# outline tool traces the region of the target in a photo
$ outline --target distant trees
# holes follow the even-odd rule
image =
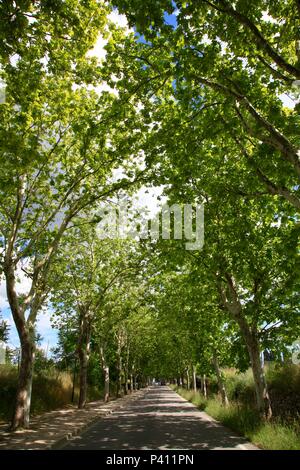
[[[8,324],[7,321],[4,320],[0,311],[0,341],[7,342],[9,337],[9,329],[10,329]]]

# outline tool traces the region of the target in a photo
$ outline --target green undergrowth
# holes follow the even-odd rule
[[[232,370],[225,370],[224,374],[230,403],[228,407],[224,407],[216,393],[214,380],[208,381],[209,396],[206,400],[201,393],[172,385],[171,387],[183,397],[229,428],[244,436],[260,448],[272,450],[300,450],[300,427],[299,414],[300,370],[298,366],[289,365],[279,368],[268,367],[267,376],[274,414],[274,416],[270,422],[264,422],[260,417],[255,408],[253,381],[249,370],[244,374],[238,374]]]

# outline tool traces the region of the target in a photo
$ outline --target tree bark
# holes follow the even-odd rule
[[[15,285],[15,269],[10,253],[5,257],[4,269],[6,280],[6,286],[7,296],[20,341],[21,351],[21,356],[15,405],[13,416],[10,429],[13,431],[19,428],[29,428],[32,384],[35,346],[33,324],[26,322],[24,313],[20,305]]]
[[[272,416],[272,412],[271,401],[269,396],[263,365],[262,367],[260,356],[260,350],[259,341],[256,330],[250,329],[248,324],[244,318],[240,317],[238,321],[242,334],[244,338],[250,359],[254,382],[257,408],[259,412],[263,418],[269,420]]]
[[[104,376],[104,401],[107,402],[109,401],[110,391],[110,382],[109,367],[107,363],[106,364],[106,360],[103,347],[100,344],[99,346],[99,352],[101,360],[102,368]]]
[[[109,401],[109,380],[110,382],[109,373],[109,366],[105,366],[104,369],[104,401],[107,402]]]
[[[83,309],[80,314],[80,334],[79,341],[78,352],[80,367],[80,374],[79,372],[80,384],[79,397],[78,408],[81,409],[85,407],[87,399],[87,375],[89,355],[90,341],[90,327],[89,323],[88,318],[89,313]]]
[[[129,376],[129,345],[127,345],[126,359],[125,368],[125,394],[127,395],[129,391],[129,386],[128,382]]]
[[[121,397],[123,396],[122,389],[122,359],[121,354],[119,354],[118,361],[118,372],[117,389],[117,397]]]
[[[205,399],[207,399],[207,392],[206,379],[206,375],[204,375],[206,374],[202,375],[201,380],[201,391]]]
[[[193,366],[193,387],[195,394],[197,391],[196,375],[196,368],[197,367]]]
[[[260,356],[260,349],[257,331],[255,324],[250,327],[247,320],[243,314],[243,309],[238,297],[237,289],[233,278],[230,274],[226,273],[227,284],[232,296],[231,302],[227,301],[225,294],[220,286],[218,288],[224,306],[238,324],[246,345],[250,359],[254,382],[257,408],[262,418],[269,420],[272,416],[272,412],[271,401],[268,392],[264,370],[261,363]]]
[[[132,393],[134,389],[133,375],[131,372],[130,377],[130,389],[131,393]]]
[[[267,386],[264,370],[261,361],[259,344],[257,336],[252,334],[247,341],[247,346],[250,358],[252,368],[255,387],[256,399],[258,409],[260,413],[264,418],[269,419],[272,417],[272,412],[271,403],[268,391]]]
[[[190,387],[190,378],[189,373],[189,369],[188,367],[186,372],[187,382],[187,388],[189,391]]]
[[[122,397],[123,395],[122,383],[123,369],[122,353],[123,339],[123,333],[122,331],[118,331],[116,335],[117,343],[117,369],[118,373],[117,384],[117,397]]]
[[[213,356],[213,363],[217,378],[219,392],[221,396],[223,406],[228,406],[229,403],[226,390],[225,384],[223,379],[221,370],[219,364],[218,356],[216,351],[214,349]]]
[[[181,385],[184,389],[185,385],[184,374],[182,373],[180,380],[181,380]]]
[[[87,396],[87,373],[88,361],[87,354],[86,345],[83,345],[83,346],[79,348],[79,352],[80,372],[79,376],[80,378],[80,384],[79,397],[78,408],[82,409],[83,408],[85,407]]]
[[[34,341],[30,340],[30,338],[23,338],[21,342],[21,360],[19,373],[17,390],[15,408],[11,426],[11,430],[13,431],[20,428],[28,428],[30,419],[31,395],[32,387],[34,356],[35,346]]]

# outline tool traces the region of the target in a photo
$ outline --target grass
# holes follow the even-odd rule
[[[228,407],[223,406],[217,395],[211,393],[208,399],[205,399],[201,393],[175,386],[170,386],[184,398],[196,405],[199,409],[204,410],[211,416],[239,434],[244,436],[260,448],[271,450],[300,450],[299,398],[300,394],[300,367],[285,366],[278,368],[270,367],[267,372],[270,394],[273,401],[274,417],[271,422],[267,423],[261,420],[255,409],[254,398],[253,380],[249,371],[244,374],[238,374],[234,371],[230,370],[225,371],[225,376],[230,402]],[[215,384],[211,383],[211,391]]]
[[[72,380],[72,374],[54,369],[51,369],[34,375],[32,391],[32,396],[31,415],[34,416],[49,411],[65,407],[71,403],[73,383]],[[17,382],[17,367],[8,365],[0,365],[0,422],[5,422],[10,421],[13,411]],[[93,385],[88,388],[88,401],[98,400],[103,398],[103,392]],[[75,386],[74,401],[76,403],[78,399],[78,386]]]

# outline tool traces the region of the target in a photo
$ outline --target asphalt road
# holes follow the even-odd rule
[[[205,413],[200,411],[193,405],[185,400],[166,386],[155,386],[146,391],[145,395],[129,402],[125,407],[101,419],[80,435],[74,437],[63,449],[82,450],[106,449],[111,450],[140,450],[183,449],[187,450],[200,449],[221,449],[256,450],[256,447],[218,423]]]

